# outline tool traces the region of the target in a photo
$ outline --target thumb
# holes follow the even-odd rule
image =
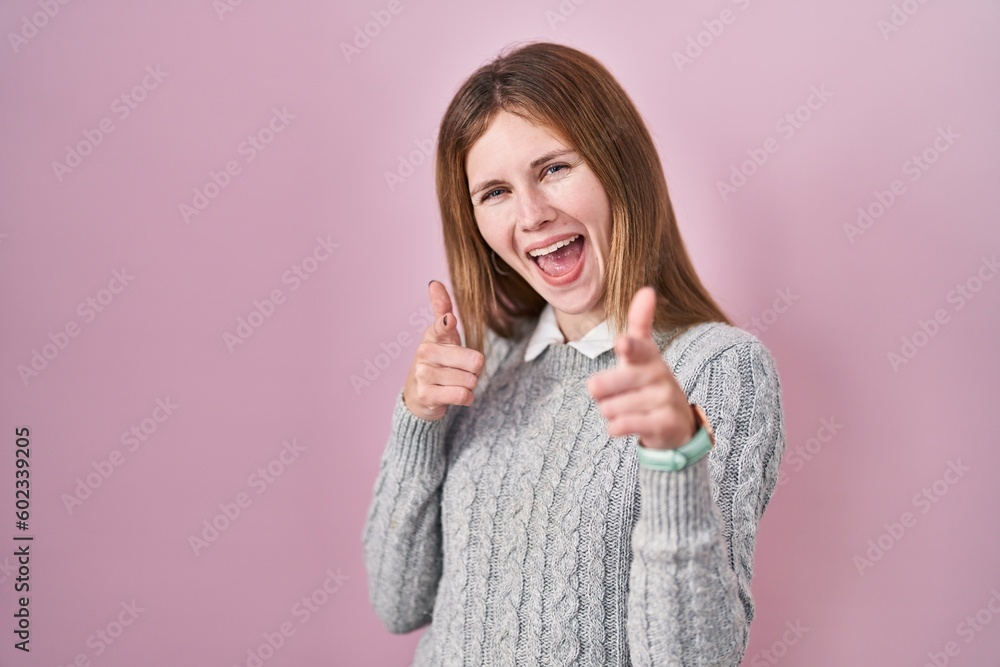
[[[461,341],[457,328],[457,319],[453,312],[452,301],[446,287],[440,281],[431,280],[428,287],[428,291],[432,309],[435,316],[435,320],[427,331],[424,339],[439,343],[461,345]]]

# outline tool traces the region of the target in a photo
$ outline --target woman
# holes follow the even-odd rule
[[[391,633],[408,632],[430,624],[418,645],[414,665],[738,665],[746,649],[754,607],[750,586],[757,525],[775,487],[784,441],[779,378],[773,358],[758,339],[732,325],[702,286],[683,247],[655,147],[635,107],[608,71],[593,58],[567,46],[534,42],[500,57],[476,71],[459,89],[440,125],[436,169],[450,277],[465,335],[463,342],[450,295],[439,281],[428,285],[436,320],[426,331],[394,409],[391,436],[384,452],[363,537],[371,603]]]

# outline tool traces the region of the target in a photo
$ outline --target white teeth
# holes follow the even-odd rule
[[[553,244],[547,247],[534,250],[529,252],[528,254],[533,257],[537,257],[551,253],[558,249],[571,243],[577,239],[580,235],[575,235],[573,236]]]

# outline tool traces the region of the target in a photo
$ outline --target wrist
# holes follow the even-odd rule
[[[400,394],[400,399],[402,404],[410,414],[418,419],[429,422],[434,422],[439,420],[445,415],[445,410],[441,410],[434,412],[422,410],[415,405],[408,404],[406,400],[406,394],[405,389]]]
[[[677,471],[687,468],[708,454],[714,444],[714,436],[711,425],[702,409],[695,404],[691,404],[692,416],[695,421],[696,432],[692,438],[680,446],[672,448],[647,448],[637,441],[637,454],[639,463],[642,467],[656,470]]]
[[[689,411],[686,413],[688,417],[687,421],[689,425],[682,432],[687,434],[687,437],[683,440],[671,445],[651,446],[643,441],[641,436],[636,443],[641,447],[652,450],[659,450],[676,449],[691,442],[697,435],[703,423],[707,424],[707,417],[703,419],[698,412],[701,408],[692,403],[689,403]]]

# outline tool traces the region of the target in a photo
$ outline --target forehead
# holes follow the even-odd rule
[[[528,162],[545,152],[557,148],[571,147],[556,129],[544,124],[536,124],[516,114],[500,110],[492,120],[487,129],[469,149],[465,162],[467,174],[473,175],[482,170],[506,165],[515,166]]]

